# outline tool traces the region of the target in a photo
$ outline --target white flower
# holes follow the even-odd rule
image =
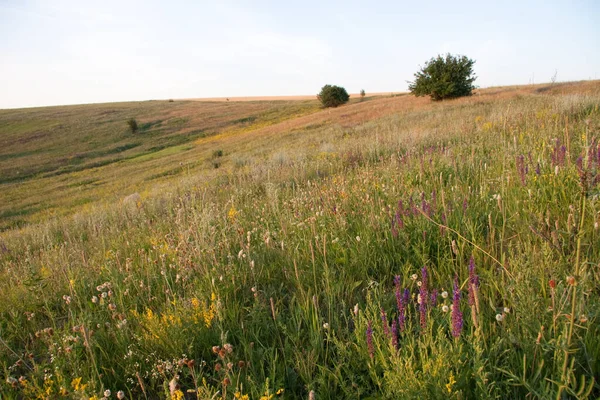
[[[449,307],[447,305],[443,305],[445,306],[442,306],[442,310],[445,314],[446,313],[449,311]]]
[[[358,315],[359,311],[359,307],[358,303],[356,304],[355,305],[353,311],[355,315]]]
[[[441,294],[442,298],[446,299],[447,297],[448,299],[448,293],[447,291],[443,291]]]
[[[108,389],[104,391],[104,397],[108,397],[107,398],[111,396],[111,391]]]
[[[93,296],[91,300],[93,303],[97,303],[98,302],[98,298],[97,296]]]
[[[421,304],[421,294],[418,294],[417,297],[417,303],[420,304]]]
[[[101,295],[102,298],[106,298],[107,297],[107,293],[106,292],[102,292]]]
[[[418,275],[417,277],[417,274],[412,274],[411,276],[411,280],[413,280],[413,281],[417,279]]]
[[[502,314],[498,314],[496,315],[496,319],[498,322],[502,322],[504,318],[504,315]]]
[[[327,330],[329,329],[329,325],[328,323],[324,323],[323,326],[324,329]]]
[[[125,397],[125,395],[123,391],[118,391],[117,394],[117,398],[120,400],[124,399]]]
[[[422,286],[422,282],[420,281],[418,281],[417,284],[418,287],[421,287]]]
[[[504,312],[505,313],[510,313],[510,308],[506,307],[505,306],[503,310]]]
[[[360,236],[356,236],[356,241],[358,242],[362,241],[361,240]]]

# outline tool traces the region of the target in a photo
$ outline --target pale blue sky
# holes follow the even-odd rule
[[[482,87],[501,85],[549,82],[556,69],[558,81],[600,78],[600,1],[403,1],[306,1],[299,2],[256,0],[241,1],[69,0],[0,0],[0,108],[170,98],[316,94],[324,84],[338,84],[355,93],[364,88],[368,92],[405,91],[418,66],[439,53],[464,54],[476,60],[477,84]]]

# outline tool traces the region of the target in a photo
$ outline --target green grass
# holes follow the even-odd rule
[[[256,130],[231,125],[220,133],[192,142],[203,149],[181,151],[192,144],[182,144],[138,157],[90,171],[73,172],[75,177],[52,183],[83,191],[77,198],[60,203],[69,212],[44,215],[41,222],[4,231],[0,237],[0,362],[3,397],[100,398],[104,390],[123,391],[128,398],[177,398],[179,389],[188,398],[276,397],[306,399],[313,390],[318,398],[542,398],[597,398],[600,394],[599,262],[600,206],[597,195],[600,181],[600,86],[587,93],[589,86],[569,86],[570,93],[514,89],[492,95],[432,103],[406,96],[352,104],[287,129],[253,119]],[[112,197],[113,202],[92,202],[84,188],[103,183],[93,190],[107,190],[106,180],[121,193],[132,193],[118,182],[129,177],[148,179],[154,185],[133,198]],[[390,106],[401,101],[401,111],[346,124],[354,107],[366,114],[374,106]],[[454,311],[445,311],[453,302],[455,278],[460,295]],[[397,297],[406,288],[410,296],[399,309]],[[428,304],[420,311],[418,296],[427,294]],[[456,330],[457,310],[462,311],[463,328]],[[217,149],[221,168],[211,166]],[[29,215],[6,215],[8,221]],[[472,257],[475,272],[468,273]]]

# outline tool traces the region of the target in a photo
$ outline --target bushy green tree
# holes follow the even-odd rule
[[[434,100],[440,100],[450,98],[454,98],[471,95],[476,86],[472,85],[476,78],[473,71],[474,61],[463,55],[452,55],[448,53],[444,56],[440,55],[426,62],[424,67],[415,74],[415,80],[409,83],[409,89],[415,96],[425,96],[429,95]]]
[[[349,99],[349,95],[345,89],[345,88],[333,85],[324,85],[321,90],[317,97],[323,105],[325,107],[336,107],[346,103]]]
[[[138,129],[138,124],[136,119],[134,118],[132,118],[127,121],[127,124],[131,132],[131,133],[135,133]]]

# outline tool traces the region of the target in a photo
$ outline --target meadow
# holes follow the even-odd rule
[[[320,110],[316,100],[247,102],[158,101],[0,111],[0,398],[133,399],[475,399],[580,399],[600,397],[600,81],[583,82],[484,89],[471,97],[439,102],[407,95],[372,97],[330,110]],[[128,133],[125,120],[137,117],[142,132]],[[135,192],[134,201],[122,201]]]

